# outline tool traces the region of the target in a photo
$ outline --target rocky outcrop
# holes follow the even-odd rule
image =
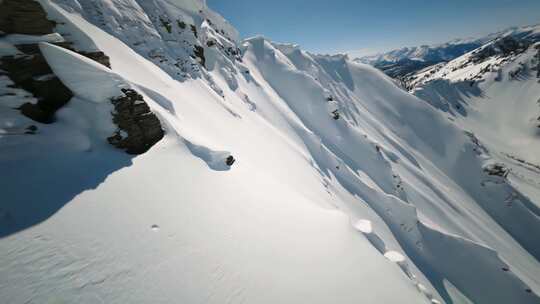
[[[536,44],[535,47],[535,48],[537,51],[537,53],[535,57],[537,62],[536,71],[537,69],[537,78],[539,78],[540,80],[540,44]]]
[[[89,52],[80,51],[76,51],[78,53],[96,62],[109,68],[111,67],[110,64],[110,58],[102,52],[101,51]],[[75,51],[71,48],[69,47],[65,47],[68,49]]]
[[[73,97],[72,93],[54,74],[36,45],[32,46],[26,45],[24,47],[16,46],[26,55],[22,56],[7,56],[0,59],[0,67],[14,83],[14,87],[21,88],[30,93],[39,101],[35,104],[29,102],[23,103],[19,109],[22,114],[38,122],[45,123],[51,123],[54,119],[54,113],[68,102]]]
[[[205,67],[206,63],[206,59],[204,53],[204,48],[198,45],[194,45],[194,47],[193,52],[195,57],[201,65],[201,66]]]
[[[226,158],[225,163],[226,161],[226,165],[230,166],[229,167],[233,165],[236,161],[236,159],[231,155],[230,155]]]
[[[2,0],[0,3],[0,31],[7,33],[17,33],[31,35],[42,35],[52,33],[55,26],[55,22],[48,20],[46,13],[38,2],[31,0]]]
[[[523,39],[519,39],[511,37],[504,37],[499,39],[493,43],[472,53],[471,62],[476,64],[484,61],[491,57],[499,55],[500,56],[508,56],[512,54],[520,54],[524,52],[530,45],[530,41]]]
[[[504,164],[496,163],[494,164],[490,164],[484,167],[484,172],[491,176],[499,176],[505,178],[507,177],[510,171]]]
[[[337,109],[333,111],[332,112],[332,116],[334,120],[338,120],[340,118],[340,114],[338,110]]]
[[[38,122],[45,123],[50,123],[54,121],[54,115],[56,111],[67,103],[73,96],[72,92],[56,77],[46,61],[37,44],[20,44],[14,46],[24,55],[14,56],[7,56],[0,58],[0,67],[13,82],[15,87],[21,88],[31,93],[39,101],[35,104],[29,103],[24,103],[19,109],[24,115]],[[109,66],[109,58],[102,52],[77,52],[106,66]],[[65,48],[73,50],[68,42],[54,43],[54,44]]]
[[[19,109],[22,114],[38,122],[45,123],[50,123],[54,121],[54,115],[56,111],[67,103],[73,96],[72,92],[56,77],[43,56],[37,44],[20,42],[22,43],[14,45],[22,54],[17,56],[7,56],[0,58],[0,67],[14,83],[14,87],[21,88],[30,93],[39,101],[35,104],[28,102],[22,104]],[[49,20],[46,13],[38,2],[31,0],[2,0],[0,4],[0,30],[5,34],[44,35],[53,33],[56,22]],[[106,66],[110,66],[109,59],[103,52],[77,52]],[[70,42],[59,42],[53,44],[75,51]]]
[[[0,57],[0,72],[7,75],[14,84],[11,86],[23,89],[33,95],[27,98],[35,97],[37,103],[23,102],[19,109],[22,114],[35,121],[43,123],[53,123],[56,111],[68,103],[74,95],[69,88],[65,86],[50,68],[37,43],[21,43],[14,45],[20,53],[16,55]],[[131,154],[140,154],[145,152],[162,138],[164,134],[160,121],[152,112],[141,96],[133,90],[121,90],[125,95],[111,100],[115,108],[113,115],[113,122],[118,126],[118,130],[107,140],[113,145]],[[31,0],[0,0],[0,32],[6,35],[17,34],[40,36],[53,33],[56,22],[47,19],[46,13],[38,2]],[[87,52],[74,49],[73,45],[68,41],[51,43],[80,54],[110,68],[110,58],[100,51]]]
[[[156,143],[163,138],[164,134],[161,124],[158,118],[153,114],[141,95],[132,89],[122,89],[123,95],[110,100],[114,106],[115,110],[112,114],[114,123],[119,127],[113,136],[108,138],[109,143],[116,147],[124,150],[130,154],[142,154],[152,147]]]

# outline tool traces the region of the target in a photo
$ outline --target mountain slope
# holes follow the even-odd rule
[[[310,54],[295,46],[275,43],[259,36],[239,42],[232,27],[200,1],[142,0],[85,2],[40,0],[49,18],[61,21],[54,30],[84,51],[90,46],[109,56],[111,69],[103,68],[80,54],[42,40],[39,47],[54,74],[75,96],[55,113],[54,123],[42,124],[7,106],[1,107],[0,166],[4,186],[0,230],[0,294],[9,303],[56,301],[85,303],[170,302],[241,303],[539,303],[539,240],[538,197],[521,188],[524,184],[484,170],[498,157],[480,149],[477,141],[432,105],[406,92],[377,69],[341,57]],[[111,102],[124,89],[136,90],[158,118],[166,135],[144,154],[131,156],[106,141],[115,129]],[[35,134],[6,134],[29,124],[38,126]],[[11,48],[20,47],[6,36],[0,39]],[[1,102],[13,99],[13,95],[3,95]],[[511,192],[512,207],[506,207]]]
[[[498,154],[501,161],[511,168],[511,172],[523,182],[523,190],[527,189],[528,197],[536,197],[538,193],[530,177],[535,175],[538,161],[537,155],[539,106],[538,101],[540,94],[538,83],[539,77],[540,47],[538,43],[539,37],[535,36],[525,36],[521,39],[506,37],[487,44],[446,64],[432,67],[402,79],[405,85],[411,92],[429,103],[483,142],[488,150],[493,150]],[[536,26],[536,34],[540,31]]]

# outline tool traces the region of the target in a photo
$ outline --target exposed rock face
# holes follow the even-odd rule
[[[332,116],[334,120],[338,120],[340,118],[340,114],[338,110],[334,110],[333,112],[332,110]]]
[[[36,121],[43,123],[51,123],[54,119],[54,113],[68,102],[73,96],[72,92],[56,77],[44,58],[36,44],[29,44],[25,45],[18,45],[17,48],[26,56],[7,56],[0,59],[0,69],[4,70],[17,87],[21,88],[33,94],[38,100],[37,104],[25,103],[18,109],[26,116]]]
[[[92,52],[75,51],[78,53],[109,68],[110,68],[110,58],[100,51]],[[69,47],[65,47],[68,49],[76,51]]]
[[[15,86],[23,89],[33,94],[38,101],[36,104],[25,103],[19,108],[23,115],[42,123],[50,123],[54,121],[54,115],[56,111],[67,103],[73,96],[72,92],[56,77],[43,56],[36,43],[20,44],[14,46],[25,56],[7,56],[0,59],[0,67],[15,84]],[[5,34],[43,35],[53,33],[56,22],[47,19],[46,13],[38,2],[31,0],[2,0],[0,4],[0,30]],[[81,54],[106,66],[110,66],[109,59],[103,52],[78,52]],[[69,42],[54,43],[62,47],[73,50]]]
[[[523,52],[527,49],[530,44],[530,42],[524,39],[520,40],[510,37],[505,37],[498,40],[492,44],[475,52],[473,52],[473,56],[471,56],[471,61],[474,63],[478,63],[483,61],[490,57],[497,55],[507,56],[513,53],[518,54]]]
[[[231,155],[226,158],[226,163],[229,167],[233,165],[236,161],[234,157]]]
[[[37,44],[22,44],[16,46],[18,50],[22,52],[25,56],[7,56],[0,58],[0,69],[4,70],[17,87],[21,88],[33,94],[38,101],[38,104],[26,103],[20,107],[21,112],[26,116],[36,121],[43,123],[50,123],[54,121],[54,115],[56,111],[67,103],[73,96],[72,92],[56,77],[43,56]],[[102,52],[93,52],[91,53],[77,52],[106,66],[109,64],[109,58]],[[73,50],[68,43],[53,43],[56,45]]]
[[[12,81],[14,86],[29,92],[39,101],[35,104],[28,102],[22,104],[19,108],[22,114],[38,122],[45,123],[52,123],[57,110],[66,105],[73,96],[71,90],[64,85],[51,69],[36,43],[14,45],[23,55],[0,57],[0,72],[5,73]],[[125,95],[111,100],[115,108],[113,115],[113,121],[120,128],[107,141],[130,154],[140,154],[145,152],[164,136],[160,121],[152,112],[141,96],[133,90],[122,90]],[[5,34],[45,35],[53,33],[56,23],[47,19],[46,13],[38,2],[31,0],[0,0],[0,33]],[[87,52],[75,50],[70,42],[58,42],[52,44],[74,51],[99,63],[110,68],[109,57],[102,52]],[[35,133],[35,129],[28,132]]]
[[[496,163],[498,164],[493,164],[487,165],[484,169],[484,170],[488,175],[495,176],[499,176],[505,178],[507,177],[509,173],[509,169],[504,166],[505,165],[501,164]]]
[[[55,25],[55,22],[48,20],[45,12],[37,1],[29,0],[2,0],[0,3],[0,31],[7,33],[17,33],[31,35],[42,35],[52,33]]]
[[[125,96],[116,97],[111,100],[115,108],[113,115],[113,122],[119,127],[114,135],[108,138],[109,143],[125,151],[130,154],[141,154],[145,152],[156,143],[163,138],[164,133],[159,120],[144,101],[143,97],[134,90],[130,89],[121,89]]]
[[[537,78],[540,78],[540,44],[537,44],[535,47],[535,48],[537,51],[536,57],[537,63],[537,68],[536,66],[537,72]]]
[[[193,51],[196,57],[197,59],[198,57],[199,63],[203,66],[205,66],[206,62],[206,59],[204,53],[204,48],[198,45],[195,45]]]

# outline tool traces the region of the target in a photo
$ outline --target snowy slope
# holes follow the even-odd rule
[[[405,85],[417,96],[428,102],[477,138],[490,151],[495,155],[497,160],[510,168],[511,176],[516,178],[515,184],[530,197],[538,196],[536,177],[538,173],[538,144],[540,108],[538,101],[540,95],[539,78],[540,51],[539,38],[537,34],[530,36],[524,36],[524,40],[499,40],[485,45],[446,64],[435,66],[404,79]],[[535,27],[532,33],[540,33],[540,27]],[[538,204],[532,208],[538,208]]]
[[[110,59],[111,71],[71,51],[43,42],[39,46],[52,70],[75,95],[51,124],[38,124],[6,107],[0,108],[0,180],[3,185],[0,222],[0,296],[9,303],[72,302],[81,303],[540,303],[540,234],[538,173],[527,173],[527,181],[490,175],[485,170],[500,154],[481,148],[480,143],[437,107],[406,92],[376,68],[350,61],[346,56],[322,56],[302,51],[298,46],[274,43],[260,36],[238,42],[236,31],[201,1],[162,0],[40,1],[50,15],[65,21],[57,29],[61,36],[79,38],[79,47],[101,49]],[[131,88],[142,94],[165,128],[165,138],[143,155],[132,157],[106,143],[106,137],[112,130],[110,97],[123,88]],[[13,125],[37,124],[40,131],[32,135],[12,135]],[[231,167],[224,163],[230,154],[237,160]],[[491,128],[478,118],[478,128]],[[487,146],[493,140],[485,136],[481,141]],[[491,115],[486,109],[478,115]]]

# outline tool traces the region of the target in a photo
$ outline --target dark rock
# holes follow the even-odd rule
[[[89,52],[80,51],[76,50],[72,47],[72,43],[68,42],[59,42],[55,43],[51,43],[57,46],[70,50],[84,56],[97,62],[109,68],[110,68],[110,58],[101,51]],[[16,44],[17,49],[26,55],[36,55],[40,56],[41,54],[38,44]]]
[[[116,147],[124,150],[130,154],[141,154],[149,150],[156,143],[163,138],[164,134],[161,124],[158,118],[153,114],[141,95],[132,89],[121,89],[124,95],[110,100],[114,106],[115,110],[113,114],[113,122],[118,126],[118,130],[112,136],[108,138],[109,143]]]
[[[0,2],[0,30],[6,34],[14,33],[32,35],[42,35],[52,33],[55,25],[55,22],[48,20],[46,13],[38,2],[31,0],[4,0]]]
[[[338,110],[335,110],[331,113],[333,114],[333,118],[334,120],[338,120],[340,118],[340,114]]]
[[[182,29],[183,30],[185,29],[187,25],[186,24],[185,22],[178,20],[177,19],[177,23],[178,27]]]
[[[195,26],[196,25],[190,25],[190,28],[196,38],[198,38],[198,35],[197,30]]]
[[[228,166],[232,166],[235,162],[236,161],[234,157],[231,155],[226,158],[226,163]]]
[[[35,121],[42,123],[47,123],[45,124],[51,123],[54,121],[53,116],[53,114],[45,111],[46,110],[41,109],[38,104],[26,103],[25,103],[19,107],[20,112],[25,116]]]
[[[506,178],[509,173],[510,170],[503,165],[504,164],[500,164],[496,163],[498,164],[491,164],[485,167],[484,170],[488,175],[495,176],[499,176],[505,178]]]
[[[0,68],[14,83],[13,87],[21,88],[31,93],[39,101],[34,104],[27,102],[18,107],[22,114],[36,121],[44,123],[54,123],[54,115],[56,111],[67,103],[73,97],[73,93],[56,77],[42,54],[38,44],[22,44],[15,47],[25,55],[16,57],[8,56],[0,58]],[[111,99],[116,111],[113,115],[113,121],[118,127],[116,133],[108,139],[109,142],[131,154],[140,154],[145,152],[165,135],[159,119],[152,113],[140,94],[133,90],[123,89],[124,96]],[[41,35],[53,33],[55,23],[47,19],[47,15],[39,3],[32,0],[0,0],[0,31],[9,34],[18,34]],[[74,50],[70,42],[53,43],[61,47],[72,50],[105,66],[110,67],[110,59],[102,52],[83,52]],[[26,129],[25,134],[35,134],[37,127],[32,125]],[[204,58],[204,53],[200,55]]]
[[[536,55],[535,55],[537,62],[537,68],[536,66],[537,72],[537,78],[540,78],[540,44],[538,44],[537,46],[536,44],[536,49],[538,50]]]
[[[166,29],[168,33],[172,33],[172,29],[171,22],[164,19],[160,17],[160,21],[162,25]]]
[[[27,134],[34,134],[36,133],[38,129],[37,126],[33,125],[31,125],[26,128],[24,133]]]
[[[54,113],[63,106],[73,97],[73,93],[56,77],[46,61],[37,43],[15,45],[25,56],[7,56],[0,58],[0,67],[14,83],[13,87],[24,89],[29,92],[39,101],[35,104],[25,103],[19,109],[22,114],[36,121],[44,123],[50,123],[54,121]],[[0,29],[7,34],[17,34],[40,35],[53,33],[55,22],[47,19],[46,13],[38,2],[31,0],[5,0],[0,2]],[[110,68],[109,58],[102,52],[79,52],[78,53]],[[59,42],[53,44],[74,51],[70,42]]]
[[[88,58],[109,68],[111,67],[110,62],[110,58],[104,53],[100,51],[93,52],[89,52],[75,51],[78,53]]]
[[[200,64],[203,66],[205,66],[206,60],[204,53],[204,48],[198,45],[195,45],[194,48],[194,54],[196,58],[199,58]]]
[[[515,54],[519,54],[525,51],[529,46],[531,42],[524,39],[520,39],[508,36],[510,37],[504,37],[499,39],[493,43],[483,48],[472,54],[471,58],[471,62],[476,64],[484,61],[488,58],[497,55],[507,56],[513,53]]]
[[[29,92],[39,100],[36,104],[25,103],[19,109],[22,114],[36,121],[44,123],[50,123],[54,121],[54,115],[57,110],[66,104],[73,96],[72,92],[55,76],[38,48],[38,53],[26,56],[15,57],[9,56],[0,58],[0,69],[6,71],[8,76],[13,82],[15,87],[21,88]]]
[[[38,128],[36,127],[38,126],[32,125],[29,126],[25,129],[33,132],[37,131]]]

